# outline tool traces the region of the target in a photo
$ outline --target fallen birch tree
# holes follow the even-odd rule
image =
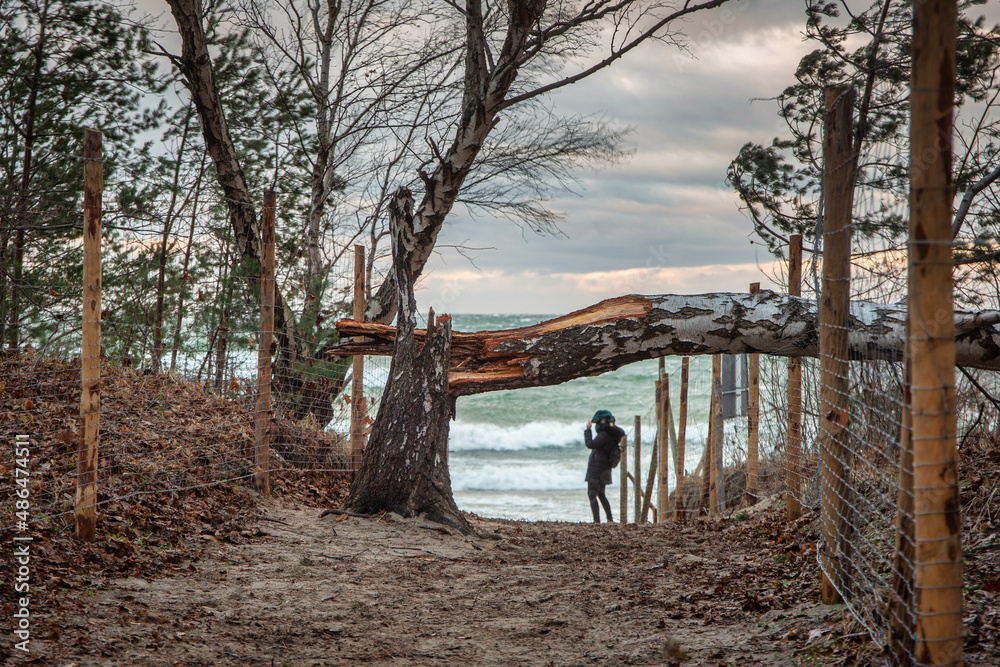
[[[449,390],[453,396],[471,395],[491,391],[558,384],[579,377],[598,375],[641,360],[668,355],[691,355],[753,353],[790,357],[817,357],[820,350],[816,302],[764,290],[752,294],[720,293],[693,295],[631,295],[614,298],[554,319],[518,329],[469,333],[453,331],[449,367]],[[902,361],[906,315],[904,306],[857,301],[852,303],[849,341],[851,358]],[[1000,370],[1000,311],[955,311],[957,363],[964,367]],[[390,355],[397,331],[393,326],[342,319],[336,326],[342,337],[363,336],[367,342],[345,342],[331,351],[334,355]],[[427,333],[423,329],[413,333],[421,345]]]
[[[452,332],[449,318],[428,316],[430,331],[415,329],[414,273],[410,263],[419,240],[410,192],[402,189],[393,202],[391,221],[400,327],[343,319],[336,325],[342,339],[359,337],[336,346],[330,354],[344,356],[360,354],[393,356],[387,385],[361,465],[345,508],[370,514],[389,510],[408,516],[421,513],[466,532],[472,530],[453,501],[447,460],[449,423],[454,414],[456,397],[492,391],[558,384],[579,377],[598,375],[637,361],[669,355],[757,353],[789,357],[816,357],[820,353],[816,302],[766,291],[693,295],[621,296],[533,326],[500,331]],[[857,301],[851,304],[849,348],[851,359],[903,360],[906,314],[904,307]],[[962,366],[1000,370],[1000,311],[956,312],[955,316],[957,363]]]
[[[558,384],[579,377],[598,375],[637,361],[668,355],[757,353],[790,357],[817,357],[819,352],[817,309],[814,301],[769,292],[689,295],[621,296],[533,326],[500,331],[452,332],[449,318],[429,316],[430,331],[415,329],[414,272],[408,268],[418,240],[411,194],[403,189],[393,202],[391,221],[400,328],[374,322],[342,320],[336,324],[342,338],[361,337],[333,348],[331,355],[393,355],[389,379],[361,465],[345,507],[368,514],[391,510],[410,517],[420,513],[464,531],[472,530],[453,501],[447,459],[448,432],[457,397],[492,391]],[[902,306],[852,302],[849,343],[851,359],[903,360],[906,312]],[[1000,370],[1000,311],[955,312],[957,363],[962,366]]]

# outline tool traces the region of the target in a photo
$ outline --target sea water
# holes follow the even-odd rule
[[[458,398],[456,419],[450,429],[449,460],[452,488],[459,508],[485,517],[579,522],[592,520],[584,478],[590,451],[584,445],[584,425],[598,409],[610,409],[632,444],[635,415],[642,417],[643,481],[648,470],[655,432],[655,381],[658,376],[658,361],[650,358],[595,377],[578,378],[556,386],[500,391]],[[689,457],[685,467],[691,472],[697,465],[706,431],[711,361],[709,357],[691,357],[687,440],[694,458]],[[542,315],[476,315],[453,315],[453,328],[457,331],[497,330],[527,326],[549,318]],[[681,357],[666,357],[665,370],[670,376],[675,419],[679,399]],[[606,489],[616,520],[619,506],[620,467],[613,472],[614,483]],[[628,465],[634,467],[630,450]]]

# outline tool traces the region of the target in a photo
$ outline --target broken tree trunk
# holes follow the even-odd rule
[[[819,352],[816,302],[763,290],[752,294],[724,293],[693,295],[622,296],[537,325],[511,330],[452,334],[449,386],[454,397],[507,389],[558,384],[574,378],[598,375],[640,360],[669,355],[758,353],[791,357],[817,357]],[[851,304],[849,341],[850,359],[872,358],[902,361],[906,310],[901,306],[857,301]],[[957,364],[969,367],[1000,370],[1000,311],[955,311]],[[329,354],[345,356],[356,354],[392,354],[396,328],[387,325],[343,320],[336,325],[342,337],[367,336],[368,342],[337,345]],[[427,332],[415,330],[416,341],[423,342]]]
[[[410,261],[416,241],[413,213],[413,198],[409,190],[401,188],[390,203],[390,219],[396,280],[399,289],[398,334],[395,339],[389,377],[360,467],[346,502],[346,509],[367,514],[390,510],[406,517],[424,513],[429,519],[450,525],[466,533],[472,531],[453,500],[447,461],[449,422],[454,413],[454,400],[448,393],[448,368],[452,335],[450,318],[445,315],[435,320],[432,310],[420,345],[415,336],[416,307]]]

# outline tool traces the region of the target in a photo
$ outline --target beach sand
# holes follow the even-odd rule
[[[50,665],[331,665],[360,662],[382,665],[671,665],[793,665],[812,654],[845,656],[851,651],[832,643],[845,626],[842,607],[816,604],[816,573],[808,531],[785,532],[766,516],[676,524],[628,526],[470,519],[480,536],[465,536],[420,519],[319,516],[320,510],[263,500],[265,515],[252,538],[233,536],[233,542],[203,535],[205,547],[183,573],[152,579],[117,579],[88,599],[86,618],[70,611],[56,641],[36,640],[32,651]],[[773,545],[764,539],[772,529],[782,532]]]

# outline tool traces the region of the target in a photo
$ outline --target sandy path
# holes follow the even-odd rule
[[[67,665],[326,665],[354,662],[408,665],[560,665],[581,664],[794,665],[820,641],[807,643],[809,630],[829,630],[840,615],[837,609],[805,603],[785,610],[744,610],[747,600],[768,594],[753,579],[762,567],[721,532],[708,534],[673,527],[565,524],[474,520],[478,530],[500,535],[495,539],[442,534],[419,520],[318,517],[318,510],[270,505],[259,529],[265,534],[235,545],[207,539],[207,549],[183,577],[117,580],[94,596],[89,619],[69,617],[57,642],[38,642],[36,649]]]

